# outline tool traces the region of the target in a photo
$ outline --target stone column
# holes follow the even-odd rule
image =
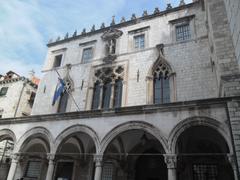
[[[52,180],[53,179],[53,175],[55,162],[54,161],[55,155],[53,154],[47,154],[47,158],[49,162],[48,163],[48,168],[47,173],[46,180]]]
[[[102,164],[103,156],[101,155],[96,155],[94,156],[95,166],[95,171],[94,180],[101,180],[102,170]]]
[[[168,170],[168,180],[176,180],[177,178],[176,168],[177,164],[177,156],[174,154],[165,154],[164,156],[165,162],[167,166]]]
[[[12,158],[11,163],[10,169],[8,175],[7,180],[13,180],[14,178],[17,167],[17,166],[19,162],[20,156],[21,158],[20,154],[16,153],[14,154],[13,154],[11,158]]]
[[[232,167],[234,174],[234,178],[235,180],[239,180],[238,175],[237,169],[235,156],[232,154],[228,154],[227,157],[228,157],[228,161],[229,161]]]
[[[111,91],[110,104],[110,108],[114,108],[114,99],[115,91],[114,93],[115,87],[115,82],[112,82],[111,85]]]

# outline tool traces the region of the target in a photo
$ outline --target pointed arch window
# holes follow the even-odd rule
[[[169,103],[170,101],[170,88],[169,77],[170,71],[166,64],[162,63],[160,63],[158,67],[156,69],[154,73],[153,81],[154,97],[154,104],[158,104]]]
[[[100,83],[101,82],[97,81],[94,86],[93,99],[92,105],[92,109],[98,109],[100,101],[100,94],[101,90]]]
[[[116,108],[121,107],[122,95],[122,88],[123,84],[122,79],[118,79],[115,81],[115,85],[114,90],[115,90],[114,97],[114,107]]]

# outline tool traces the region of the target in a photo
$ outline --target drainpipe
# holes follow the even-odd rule
[[[234,155],[233,153],[234,158],[234,162],[236,167],[237,177],[238,179],[236,180],[240,180],[240,176],[238,164],[237,159],[236,149],[235,146],[233,133],[232,126],[231,124],[229,111],[227,101],[225,104],[225,107],[227,115],[227,119],[229,127],[231,139],[233,151]]]
[[[16,117],[19,107],[20,103],[23,93],[23,91],[26,85],[27,81],[24,77],[23,79],[24,83],[23,82],[23,86],[21,90],[19,98],[17,104],[16,109],[14,115],[14,117]]]

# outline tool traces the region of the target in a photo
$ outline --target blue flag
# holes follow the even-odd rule
[[[60,82],[57,87],[54,94],[53,99],[52,105],[54,105],[57,100],[61,95],[64,90],[65,86],[65,85],[64,81],[60,78],[59,77],[59,82]]]

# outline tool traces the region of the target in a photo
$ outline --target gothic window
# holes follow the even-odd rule
[[[138,35],[134,37],[134,45],[135,49],[140,50],[140,49],[144,49],[145,47],[145,35],[143,34],[139,35]]]
[[[58,110],[57,112],[60,113],[65,113],[66,111],[68,99],[68,95],[69,96],[66,90],[64,90],[64,91],[61,95],[59,103]]]
[[[119,79],[115,81],[115,85],[114,90],[115,90],[114,95],[114,106],[115,108],[120,107],[121,107],[122,93],[122,85],[123,87],[122,79]]]
[[[169,103],[170,101],[170,93],[169,76],[169,71],[166,65],[162,63],[160,63],[160,64],[156,69],[154,73],[154,83],[153,81],[154,89],[154,103],[157,104]]]
[[[103,96],[102,107],[103,109],[107,109],[110,108],[111,92],[112,86],[111,81],[107,81],[103,86]]]
[[[54,61],[53,68],[58,67],[62,66],[61,65],[63,55],[61,54],[56,56],[55,55]]]
[[[92,109],[98,109],[100,101],[100,94],[101,90],[100,83],[101,82],[97,81],[94,86],[93,99],[92,105]]]
[[[82,62],[85,63],[89,62],[93,57],[93,48],[91,47],[89,48],[87,48],[83,49]]]
[[[188,23],[186,24],[184,24],[176,26],[176,41],[184,41],[190,39],[191,37],[190,31],[190,27]]]
[[[105,109],[121,107],[122,103],[122,96],[123,82],[123,78],[124,68],[121,66],[117,66],[115,67],[105,67],[101,69],[96,70],[95,73],[95,82],[93,90],[91,108],[93,109],[97,109],[101,108]]]

